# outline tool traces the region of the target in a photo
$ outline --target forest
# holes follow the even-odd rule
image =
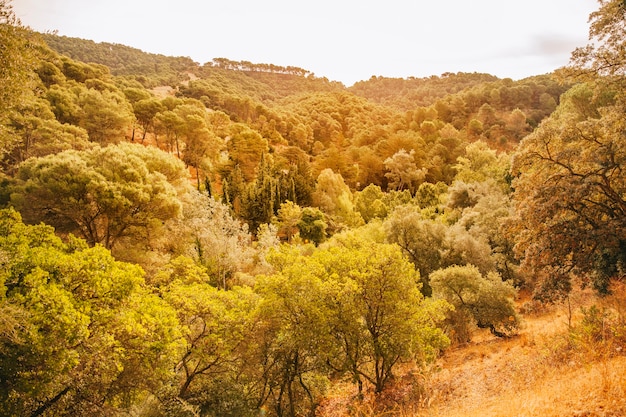
[[[573,292],[588,288],[600,300],[616,295],[626,278],[626,7],[622,0],[598,0],[599,9],[590,16],[590,44],[574,49],[569,67],[517,81],[480,73],[446,73],[424,78],[373,77],[348,87],[300,68],[216,58],[202,65],[187,58],[150,54],[127,46],[34,32],[16,19],[9,1],[0,0],[0,411],[5,416],[401,416],[429,415],[429,379],[442,355],[488,333],[495,340],[513,340],[523,327],[525,313],[570,303]],[[626,304],[613,309],[585,309],[581,326],[570,325],[566,353],[609,343],[613,356],[626,354]]]

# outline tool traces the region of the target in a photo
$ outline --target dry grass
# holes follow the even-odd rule
[[[606,341],[589,342],[573,347],[570,338],[569,325],[579,325],[582,319],[581,308],[597,302],[588,292],[576,293],[570,300],[570,305],[565,304],[540,314],[525,317],[525,325],[519,336],[508,340],[491,340],[487,337],[479,338],[471,345],[448,352],[442,359],[442,369],[430,377],[428,406],[413,414],[414,417],[521,417],[526,416],[563,417],[592,417],[626,416],[626,357],[620,356],[622,347]],[[621,293],[615,298],[607,301],[608,305],[618,300],[626,301]]]
[[[592,339],[587,330],[578,332],[576,339],[572,335],[581,328],[583,317],[580,308],[598,304],[618,312],[617,321],[626,319],[626,285],[613,298],[599,302],[590,292],[582,292],[572,295],[569,303],[524,316],[523,328],[518,336],[507,339],[498,339],[485,332],[476,334],[471,344],[448,350],[434,369],[425,377],[406,376],[395,385],[391,395],[397,406],[382,412],[372,399],[356,404],[348,398],[355,398],[348,385],[338,389],[319,415],[325,417],[357,416],[362,417],[536,417],[626,417],[626,335],[615,335],[608,339]]]

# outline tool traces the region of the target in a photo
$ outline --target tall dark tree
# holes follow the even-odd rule
[[[516,249],[528,271],[540,277],[538,288],[547,298],[570,291],[572,273],[588,281],[592,280],[599,291],[607,292],[609,278],[623,273],[626,266],[626,196],[626,124],[623,116],[626,111],[626,104],[622,98],[615,99],[613,94],[602,87],[582,84],[572,89],[563,98],[558,110],[532,134],[524,139],[514,159],[513,172],[516,177],[513,184],[517,216],[512,230],[516,237]]]
[[[626,184],[624,173],[626,165],[626,126],[624,118],[626,99],[623,89],[626,76],[626,5],[623,0],[597,0],[601,7],[590,15],[589,44],[572,52],[571,65],[561,73],[589,83],[576,86],[565,94],[557,111],[532,134],[523,141],[514,161],[513,172],[517,177],[513,184],[515,191],[514,197],[518,215],[510,230],[517,236],[516,250],[523,259],[522,265],[539,276],[538,295],[551,299],[557,294],[566,294],[571,288],[573,276],[582,278],[583,282],[591,281],[598,291],[607,293],[611,277],[623,276],[626,266]]]

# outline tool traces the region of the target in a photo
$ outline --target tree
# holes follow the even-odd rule
[[[324,214],[319,209],[312,207],[306,207],[302,209],[301,218],[297,225],[300,233],[300,237],[306,241],[312,242],[316,245],[318,245],[326,239],[327,235],[327,225]]]
[[[98,147],[83,151],[72,150],[40,158],[30,159],[21,165],[18,174],[19,184],[12,196],[12,202],[20,210],[27,221],[33,223],[44,221],[54,226],[61,232],[78,234],[91,245],[102,244],[108,249],[114,249],[123,239],[130,239],[132,244],[145,243],[161,229],[162,223],[179,215],[181,211],[181,204],[178,198],[179,191],[186,189],[186,174],[181,162],[155,148],[123,143],[116,146]]]
[[[249,232],[246,224],[232,217],[229,208],[225,205],[195,190],[191,190],[180,198],[183,204],[182,216],[168,225],[170,239],[169,246],[170,251],[188,256],[204,266],[211,277],[211,284],[223,289],[231,288],[231,281],[235,276],[237,272],[245,271],[252,268],[254,251],[251,246],[252,237]]]
[[[461,266],[455,265],[433,272],[430,277],[434,297],[444,299],[454,306],[454,310],[449,313],[449,321],[454,331],[454,338],[459,342],[464,343],[469,341],[471,337],[471,328],[474,324],[481,328],[489,328],[491,333],[499,337],[507,336],[516,330],[519,324],[519,320],[515,311],[513,300],[516,294],[514,287],[509,283],[503,282],[497,273],[490,273],[484,277],[477,268],[471,265]]]
[[[219,139],[209,127],[204,106],[188,104],[177,107],[176,111],[182,119],[183,123],[182,133],[184,142],[183,157],[183,161],[187,164],[195,168],[197,189],[200,190],[200,168],[210,167],[209,157],[215,157],[220,152],[223,145]]]
[[[56,84],[52,84],[46,92],[45,96],[46,100],[50,103],[50,107],[55,117],[60,123],[66,124],[79,125],[80,109],[76,99],[76,97],[84,88],[84,86],[76,85],[66,88]]]
[[[421,182],[425,180],[426,170],[417,168],[414,158],[415,150],[408,151],[401,149],[391,157],[386,159],[384,163],[385,168],[388,172],[384,175],[389,179],[389,188],[396,190],[408,189],[413,194]]]
[[[442,267],[453,265],[474,265],[483,273],[487,273],[495,270],[495,263],[492,257],[492,249],[487,241],[487,236],[479,234],[471,234],[462,224],[458,223],[447,228],[443,254]]]
[[[185,347],[178,359],[176,370],[178,383],[175,397],[191,404],[199,406],[203,409],[210,409],[213,416],[234,415],[241,413],[248,413],[255,408],[257,400],[253,394],[245,395],[245,391],[252,391],[245,385],[253,381],[246,381],[242,377],[247,367],[254,368],[254,364],[245,362],[255,322],[253,314],[259,299],[250,288],[235,288],[229,291],[219,290],[209,284],[209,276],[189,258],[180,257],[172,261],[167,272],[160,274],[159,281],[167,284],[160,287],[163,299],[176,310],[183,331]]]
[[[20,102],[21,98],[30,88],[29,82],[33,80],[34,70],[37,64],[36,41],[33,34],[29,32],[15,15],[9,0],[0,0],[0,37],[4,43],[0,53],[0,115],[4,113]]]
[[[415,268],[420,272],[421,288],[422,293],[427,296],[431,296],[431,289],[428,278],[431,273],[441,267],[444,260],[446,245],[446,226],[437,220],[426,219],[414,207],[404,206],[396,209],[384,223],[386,234],[389,242],[397,244],[409,258]]]
[[[279,233],[283,233],[287,238],[287,242],[291,243],[292,238],[297,232],[297,227],[302,217],[302,208],[296,204],[290,201],[281,204],[275,222],[278,226]]]
[[[359,213],[365,222],[367,223],[376,218],[385,218],[387,215],[388,209],[384,202],[384,193],[378,185],[370,184],[361,191],[355,193],[355,208]]]
[[[67,124],[63,124],[56,120],[45,99],[33,99],[16,108],[17,111],[12,113],[8,119],[9,125],[13,131],[13,148],[7,154],[5,162],[8,172],[13,172],[20,163],[31,157],[40,157],[70,149],[81,150],[95,146],[90,142],[86,131],[78,126]]]
[[[621,275],[626,261],[626,183],[623,171],[626,164],[626,142],[623,116],[626,106],[622,97],[614,98],[614,92],[598,85],[580,84],[564,94],[558,110],[534,132],[523,140],[513,162],[515,218],[508,230],[516,242],[515,251],[522,259],[522,267],[539,278],[536,287],[537,295],[549,299],[570,292],[572,273],[587,282],[592,281],[597,290],[606,293],[610,277]]]
[[[169,153],[172,152],[174,147],[178,156],[180,159],[180,149],[179,138],[181,135],[184,128],[184,122],[180,116],[173,110],[166,110],[156,114],[155,118],[156,120],[156,128],[157,130],[165,133]]]
[[[270,155],[262,154],[257,170],[256,177],[248,186],[242,200],[242,207],[240,215],[248,222],[252,231],[256,232],[260,224],[269,223],[275,215],[281,203],[280,198],[280,184],[276,174],[273,173],[273,159]]]
[[[340,353],[331,350],[327,359],[332,369],[349,373],[361,391],[364,380],[372,384],[375,393],[380,394],[393,378],[394,372],[400,364],[413,361],[423,364],[435,358],[440,350],[447,346],[447,339],[437,327],[439,320],[443,320],[447,303],[432,303],[425,301],[419,289],[419,274],[403,255],[398,246],[371,242],[359,239],[349,239],[340,247],[332,247],[314,254],[314,258],[323,265],[326,272],[326,301],[332,314],[329,318],[330,332]]]
[[[262,380],[263,386],[260,405],[267,404],[273,408],[277,416],[295,417],[305,415],[312,415],[328,385],[326,376],[325,353],[330,351],[328,321],[331,313],[323,302],[323,270],[316,260],[300,254],[296,246],[284,246],[282,250],[271,255],[269,260],[275,269],[275,273],[269,276],[259,276],[254,290],[262,296],[259,314],[263,331],[259,344],[258,360],[263,366]]]
[[[624,32],[624,23],[626,19],[626,6],[622,0],[597,0],[601,7],[590,15],[589,39],[591,43],[584,47],[576,48],[571,56],[569,68],[565,69],[567,75],[581,75],[588,74],[624,77],[626,66],[626,50],[625,46],[626,36]]]
[[[467,183],[478,182],[483,182],[487,180],[493,181],[501,185],[505,191],[508,187],[507,178],[507,174],[509,170],[509,156],[505,154],[498,155],[495,150],[491,149],[484,141],[477,141],[468,145],[465,150],[465,155],[457,158],[457,163],[454,167],[457,172],[455,180]]]
[[[354,226],[362,224],[363,220],[355,209],[353,201],[353,196],[349,188],[345,183],[341,174],[336,173],[329,169],[324,169],[318,176],[313,197],[314,205],[336,222],[336,227],[340,229],[345,226]]]
[[[460,209],[460,216],[455,226],[462,228],[475,239],[477,249],[484,248],[478,251],[483,253],[479,258],[473,258],[470,262],[477,266],[482,266],[481,271],[490,271],[493,266],[504,280],[510,280],[518,285],[524,284],[522,278],[518,273],[519,264],[515,257],[513,249],[514,242],[511,236],[507,236],[504,231],[505,225],[514,214],[513,206],[509,195],[502,190],[502,186],[492,181],[469,185],[458,181],[451,188],[456,188],[457,192],[463,189],[467,192],[467,197],[472,203]],[[485,249],[490,250],[491,256],[484,253]],[[458,195],[453,198],[458,199]]]
[[[120,412],[139,396],[158,393],[170,379],[174,363],[171,359],[179,353],[181,332],[174,311],[145,287],[142,270],[138,266],[117,261],[101,246],[89,248],[84,241],[73,238],[66,244],[56,237],[52,228],[44,225],[28,226],[23,224],[18,213],[13,210],[2,210],[0,214],[0,255],[2,268],[0,274],[0,310],[3,314],[0,337],[0,411],[4,415],[66,415],[87,416]]]
[[[154,129],[155,118],[158,113],[166,110],[161,101],[156,98],[152,97],[151,98],[147,98],[137,101],[132,104],[134,114],[137,121],[142,128],[143,131],[141,140],[142,144],[145,140],[146,136],[149,131]]]
[[[0,159],[13,148],[13,142],[10,133],[6,128],[8,122],[7,118],[23,100],[26,96],[31,95],[37,62],[36,43],[35,36],[25,28],[21,24],[15,15],[8,0],[0,0],[0,39],[2,39],[2,46],[0,50]]]
[[[277,409],[279,415],[293,415],[295,406],[305,398],[313,409],[329,371],[336,375],[349,375],[361,393],[365,384],[370,384],[377,395],[388,386],[401,363],[415,363],[422,365],[435,358],[448,341],[437,325],[444,319],[449,304],[442,301],[431,302],[424,299],[419,291],[418,274],[395,245],[375,243],[354,234],[307,255],[311,249],[285,245],[269,258],[276,271],[271,277],[260,277],[256,288],[263,296],[262,321],[268,328],[264,363],[271,365],[265,374],[271,376],[268,386],[278,406],[286,395],[288,409],[283,414]]]
[[[419,207],[423,209],[426,208],[439,212],[441,203],[441,197],[447,192],[447,185],[441,182],[434,184],[427,182],[420,185],[415,195],[414,200]]]
[[[131,105],[120,92],[114,92],[107,90],[103,91],[99,91],[95,89],[86,89],[76,98],[76,102],[80,110],[79,115],[78,125],[84,128],[88,133],[91,141],[104,145],[111,143],[117,143],[123,140],[134,119]]]
[[[241,123],[230,125],[228,136],[227,147],[230,161],[241,169],[244,179],[248,182],[252,181],[256,176],[255,169],[259,166],[263,156],[268,154],[268,143],[266,139],[246,125]]]

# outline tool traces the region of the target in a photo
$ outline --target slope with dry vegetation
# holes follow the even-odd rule
[[[351,406],[346,393],[338,393],[324,404],[322,415],[326,417],[347,415],[417,417],[513,417],[534,416],[557,417],[614,417],[626,415],[626,333],[624,324],[626,319],[626,285],[617,283],[611,296],[599,299],[589,291],[579,291],[571,295],[567,302],[526,312],[523,327],[517,336],[509,338],[497,338],[484,329],[476,333],[471,343],[449,349],[432,370],[426,375],[415,376],[408,370],[387,395],[390,403],[403,404],[384,411],[384,404],[362,403],[357,407]]]

